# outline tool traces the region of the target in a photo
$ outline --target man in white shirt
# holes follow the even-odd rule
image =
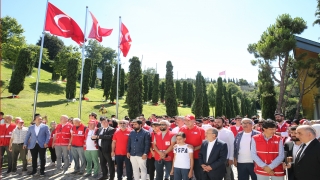
[[[233,161],[234,159],[233,154],[234,156],[234,135],[231,131],[226,128],[223,127],[225,121],[223,118],[219,117],[218,116],[215,120],[215,125],[219,132],[218,135],[218,139],[224,141],[227,145],[228,149],[228,153],[226,165],[226,173],[224,179],[227,180],[233,180],[234,178],[232,168]]]
[[[213,127],[209,124],[209,118],[206,118],[206,117],[202,119],[203,124],[202,122],[202,127],[205,131],[206,130]]]
[[[177,127],[173,128],[172,131],[173,133],[177,134],[179,132],[180,128],[185,126],[184,121],[185,120],[184,116],[178,116],[177,118],[176,116],[176,121]]]
[[[248,118],[245,118],[241,120],[242,128],[243,126],[243,131],[238,133],[236,137],[235,136],[234,147],[234,164],[237,168],[238,174],[238,179],[241,180],[249,180],[249,176],[250,176],[252,180],[257,180],[257,177],[254,171],[254,165],[253,160],[251,156],[250,150],[250,146],[252,137],[253,136],[257,134],[260,134],[260,132],[252,129],[253,125],[254,124],[252,120]]]

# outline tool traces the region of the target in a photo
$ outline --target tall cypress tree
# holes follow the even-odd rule
[[[187,81],[183,81],[183,86],[182,91],[183,89],[182,94],[182,100],[184,105],[189,104],[187,103],[188,101],[188,85]]]
[[[232,118],[236,116],[234,108],[233,104],[234,106],[234,103],[233,102],[231,89],[229,89],[228,93],[228,97],[230,109],[231,115],[230,113],[230,118]]]
[[[215,114],[217,116],[222,116],[223,114],[223,107],[224,109],[223,102],[223,86],[222,79],[223,78],[219,77],[217,83],[216,95],[216,99]]]
[[[104,77],[103,78],[104,84],[103,82],[104,88],[103,86],[104,92],[103,96],[104,96],[106,101],[108,100],[110,93],[112,82],[112,66],[110,65],[106,65],[104,70],[103,75]]]
[[[241,97],[241,115],[243,116],[247,115],[246,108],[246,97],[244,93],[243,93]]]
[[[181,85],[181,84],[179,80],[176,80],[175,84],[176,86],[176,95],[178,100],[181,100],[182,93],[181,88],[182,90]]]
[[[123,68],[121,68],[120,79],[120,84],[119,88],[120,86],[119,93],[119,97],[123,97],[124,96],[125,88],[125,72]]]
[[[216,96],[213,84],[212,83],[209,85],[208,96],[208,101],[209,105],[212,109],[213,116],[215,116],[214,109],[216,101],[215,98],[216,100]]]
[[[110,101],[113,102],[114,102],[115,98],[116,100],[117,90],[117,80],[118,76],[117,78],[118,69],[116,65],[114,72],[112,83],[110,97]],[[119,65],[119,69],[121,69],[121,65]]]
[[[157,102],[158,104],[159,96],[159,74],[155,74],[154,76],[153,85],[152,99],[152,103],[156,104]]]
[[[192,104],[194,100],[194,88],[192,83],[188,83],[188,100],[187,104],[190,106],[192,106]]]
[[[147,102],[149,98],[148,99],[149,95],[148,97],[149,88],[148,81],[148,77],[145,73],[143,76],[143,88],[144,86],[143,98],[144,102]]]
[[[94,64],[92,60],[93,65],[92,63],[91,79],[90,86],[91,88],[95,88],[96,87],[97,73],[97,68],[98,68],[97,64]]]
[[[77,74],[78,69],[79,61],[78,59],[70,59],[72,60],[68,61],[67,71],[67,75],[66,92],[66,98],[69,99],[74,99],[76,95],[76,90]]]
[[[232,115],[231,108],[232,104],[230,104],[229,98],[226,88],[226,86],[223,86],[224,98],[225,102],[225,106],[224,106],[226,110],[225,116],[228,118],[229,118],[233,117],[230,115]]]
[[[240,110],[237,98],[238,97],[234,95],[232,96],[233,102],[233,104],[235,115],[240,115]]]
[[[153,83],[151,79],[149,79],[148,84],[148,101],[151,100],[152,100],[152,95],[153,87]]]
[[[82,91],[82,97],[83,99],[85,95],[89,93],[89,88],[91,80],[92,70],[92,60],[88,58],[86,59],[85,60],[85,61],[83,73]]]
[[[128,106],[128,115],[130,119],[134,119],[142,113],[143,105],[143,87],[142,76],[141,63],[139,59],[139,58],[134,56],[134,57],[129,60],[130,63],[129,68],[128,86],[127,93],[127,101],[126,99]]]
[[[202,75],[203,93],[203,112],[202,116],[204,117],[208,117],[210,113],[209,105],[208,100],[207,90],[206,86],[206,82],[203,76]]]
[[[164,102],[165,98],[165,83],[166,82],[162,81],[160,87],[160,98],[161,102]]]
[[[200,71],[199,70],[196,76],[195,94],[194,105],[193,103],[194,109],[194,113],[196,117],[201,117],[203,114],[203,83],[202,76]]]
[[[166,72],[165,83],[166,81],[165,90],[166,88],[165,94],[165,98],[166,112],[168,116],[174,116],[178,115],[178,111],[177,104],[176,96],[173,79],[173,67],[171,61],[167,61],[166,68]]]

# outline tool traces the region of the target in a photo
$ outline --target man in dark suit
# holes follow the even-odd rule
[[[114,161],[112,160],[111,153],[112,140],[115,129],[109,126],[109,122],[108,122],[107,118],[101,118],[101,126],[96,133],[95,139],[96,139],[99,146],[99,152],[100,164],[103,174],[103,175],[99,180],[107,179],[108,177],[108,170],[109,168],[110,174],[110,179],[108,180],[114,180],[115,174],[115,170]],[[108,163],[108,169],[106,166],[106,163]]]
[[[217,139],[218,134],[218,130],[215,128],[210,128],[206,130],[205,137],[206,135],[206,140],[202,143],[199,154],[199,163],[201,166],[203,171],[202,174],[202,180],[221,180],[224,178],[226,171],[226,163],[228,153],[227,144],[224,142]]]
[[[284,144],[284,151],[287,152],[287,157],[291,157],[292,159],[292,161],[294,161],[296,156],[297,152],[299,149],[302,143],[296,136],[296,128],[299,126],[292,126],[288,129],[290,130],[289,136],[290,136],[292,141],[288,142]],[[292,165],[291,168],[288,169],[288,180],[294,180],[294,173],[293,175],[294,169],[293,171],[294,167]]]
[[[294,165],[294,180],[315,180],[320,178],[320,169],[319,171],[320,163],[320,144],[318,140],[316,138],[316,133],[315,129],[308,125],[301,125],[303,126],[299,126],[296,130],[296,135],[300,140],[303,143],[297,153],[295,158]]]

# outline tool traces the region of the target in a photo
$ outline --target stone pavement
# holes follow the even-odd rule
[[[0,176],[0,180],[34,180],[32,179],[41,180],[91,180],[96,179],[92,177],[88,178],[82,177],[84,176],[68,174],[64,175],[61,173],[57,174],[55,173],[56,167],[54,166],[48,166],[50,163],[51,162],[50,157],[46,159],[48,163],[46,164],[45,175],[44,177],[40,177],[38,173],[36,176],[22,175],[21,170],[22,172],[22,165],[20,164],[18,165],[17,169],[18,174],[12,174],[8,175],[6,174],[7,168],[2,169],[1,175]],[[235,180],[237,180],[237,171],[235,167],[233,167],[233,169]],[[70,168],[68,170],[69,173],[73,172],[74,163],[72,163]],[[28,173],[31,172],[32,168],[31,165],[28,164]],[[102,174],[101,172],[99,178],[103,175]],[[123,178],[123,180],[126,180],[126,178]],[[117,179],[116,177],[115,180]],[[38,172],[39,173],[39,169]]]

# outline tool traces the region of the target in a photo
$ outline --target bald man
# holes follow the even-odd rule
[[[319,166],[320,168],[320,144],[318,140],[316,138],[316,132],[314,128],[308,125],[301,125],[303,126],[299,126],[296,130],[296,137],[300,139],[300,140],[303,144],[301,145],[299,150],[297,152],[294,163],[294,180],[315,179],[319,179],[320,175]]]

